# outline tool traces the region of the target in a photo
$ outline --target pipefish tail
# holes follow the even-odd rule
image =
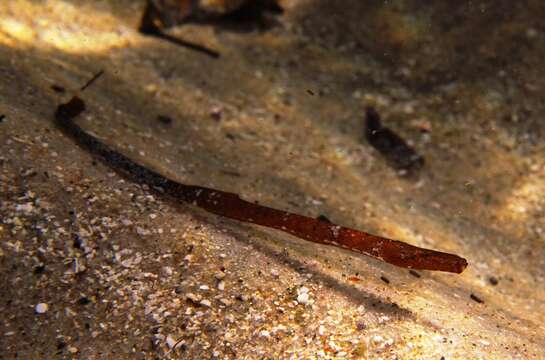
[[[399,241],[390,239],[334,224],[328,221],[308,217],[256,204],[243,200],[236,194],[199,186],[182,184],[136,163],[127,157],[112,149],[85,131],[72,120],[85,111],[85,102],[76,95],[69,102],[58,106],[55,115],[55,123],[62,132],[76,142],[80,147],[93,154],[107,165],[124,177],[133,182],[146,185],[173,200],[191,203],[211,213],[232,219],[276,229],[311,242],[343,248],[362,255],[370,256],[394,265],[405,268],[460,273],[467,267],[467,261],[460,256],[418,247]]]

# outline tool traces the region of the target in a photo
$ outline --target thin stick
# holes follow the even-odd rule
[[[158,11],[152,1],[148,1],[139,27],[139,32],[144,35],[151,36],[164,40],[173,44],[179,46],[195,51],[199,52],[208,56],[216,59],[220,57],[220,53],[217,51],[196,43],[191,42],[168,34],[162,31],[155,23],[155,17],[158,16],[157,11]]]
[[[101,70],[97,73],[80,88],[80,91],[83,91],[91,85],[99,78],[104,74],[104,70]]]

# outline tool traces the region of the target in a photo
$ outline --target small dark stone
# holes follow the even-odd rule
[[[90,303],[91,303],[91,301],[88,297],[84,296],[77,300],[77,304],[80,305],[86,305]]]
[[[77,249],[81,249],[83,244],[82,245],[82,241],[79,235],[75,234],[73,243],[73,247]]]
[[[158,115],[157,118],[158,121],[165,125],[171,125],[173,123],[173,119],[171,117],[163,115]]]
[[[6,120],[6,116],[4,114],[0,114],[0,123],[4,123]]]
[[[380,279],[387,284],[390,284],[390,280],[386,277],[385,276],[381,276]]]
[[[39,275],[37,274],[42,274],[45,270],[45,265],[41,264],[43,265],[36,266],[33,271],[34,274]]]
[[[417,278],[419,278],[422,276],[419,273],[414,270],[410,269],[412,270],[409,270],[409,273],[413,276]]]
[[[58,93],[65,93],[65,88],[59,85],[53,84],[51,87],[52,90]]]
[[[218,107],[216,107],[211,110],[210,115],[214,120],[219,121],[222,119],[222,108]]]
[[[499,282],[497,278],[493,276],[490,276],[488,280],[491,285],[496,286],[498,283]]]

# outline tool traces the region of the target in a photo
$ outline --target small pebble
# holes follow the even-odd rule
[[[221,298],[219,301],[225,306],[229,306],[233,303],[229,300],[224,298]]]
[[[186,296],[186,298],[194,303],[199,303],[200,299],[201,298],[196,295],[192,293],[187,293]]]
[[[225,277],[225,273],[221,271],[219,271],[214,274],[215,279],[220,280],[224,279]]]
[[[22,204],[17,204],[16,207],[16,211],[28,213],[32,212],[34,209],[34,205],[30,202]]]
[[[38,314],[42,314],[47,312],[49,308],[48,304],[44,303],[40,303],[35,306],[35,312]]]
[[[379,335],[375,335],[374,337],[373,335],[372,341],[376,344],[380,343],[384,341],[384,338],[383,337]]]
[[[325,327],[322,325],[320,325],[318,329],[318,333],[321,337],[322,336],[325,334]]]
[[[171,349],[173,349],[175,350],[181,347],[183,343],[184,342],[179,342],[172,337],[173,336],[168,335],[166,339],[167,346]]]
[[[194,257],[192,254],[189,254],[185,256],[184,259],[184,260],[188,262],[192,262]]]
[[[175,349],[179,348],[182,344],[183,343],[179,342],[176,340],[170,335],[168,335],[166,339],[167,346],[171,349],[175,348]]]
[[[245,302],[249,300],[249,297],[246,295],[244,294],[240,294],[235,297],[238,301]]]
[[[205,299],[204,299],[200,301],[200,304],[203,306],[207,307],[211,307],[211,302],[209,300]]]
[[[215,106],[211,109],[210,114],[210,115],[214,120],[218,121],[221,120],[222,116],[223,109],[219,106]]]
[[[309,301],[309,296],[307,292],[303,292],[305,293],[300,293],[297,298],[297,302],[304,305],[308,303]]]
[[[222,280],[218,282],[217,286],[218,290],[223,291],[225,288],[225,281]]]
[[[270,338],[270,332],[266,330],[262,330],[260,333],[260,336],[264,338]]]
[[[141,236],[144,236],[149,235],[150,231],[140,227],[137,227],[136,230],[137,234]]]

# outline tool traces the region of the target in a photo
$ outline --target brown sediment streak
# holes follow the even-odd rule
[[[97,155],[108,165],[132,181],[147,185],[178,200],[192,203],[212,213],[239,221],[252,223],[280,230],[312,242],[344,248],[360,254],[374,257],[397,266],[422,270],[432,270],[460,273],[467,267],[467,261],[457,255],[421,248],[408,244],[337,225],[332,223],[259,205],[243,200],[236,194],[198,186],[186,185],[171,180],[134,162],[123,155],[113,150],[83,130],[72,119],[85,110],[85,103],[75,95],[68,103],[59,105],[55,115],[56,124],[82,147]]]

